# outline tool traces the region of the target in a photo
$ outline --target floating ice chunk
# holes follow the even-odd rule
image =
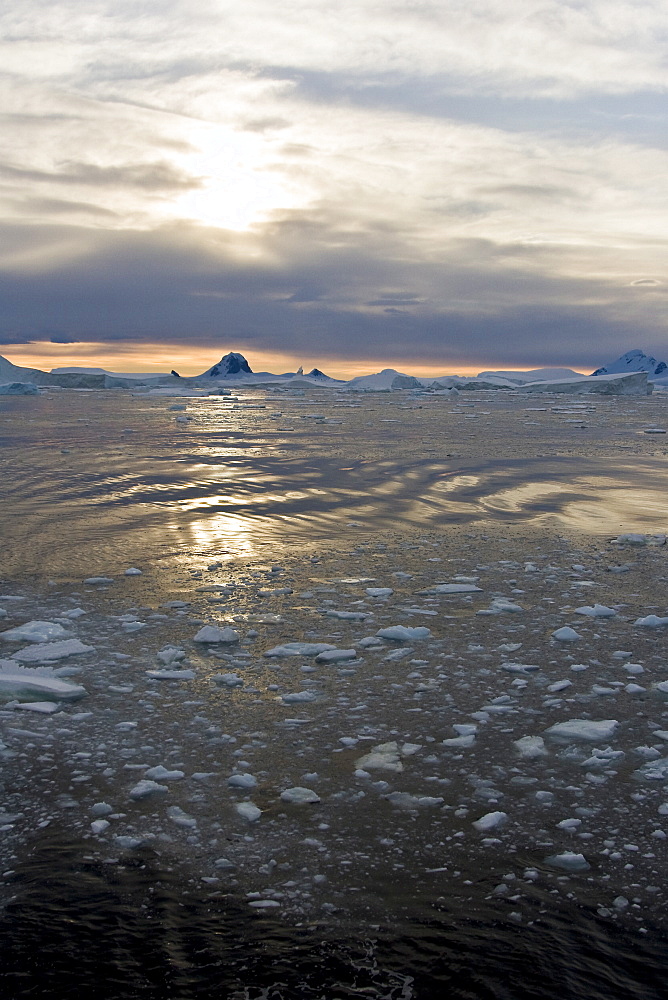
[[[625,757],[625,751],[615,751],[609,745],[606,749],[594,748],[592,752],[592,756],[582,762],[582,767],[604,766],[613,760],[620,759]]]
[[[582,824],[582,820],[578,818],[568,818],[557,823],[556,825],[558,829],[562,829],[568,832],[575,832]]]
[[[103,832],[111,826],[108,820],[102,819],[98,819],[91,822],[90,827],[93,834],[97,835]]]
[[[512,662],[502,663],[501,669],[507,672],[513,673],[524,674],[536,671],[540,669],[540,665],[528,664],[523,664]]]
[[[0,660],[0,699],[4,700],[25,699],[29,701],[41,700],[51,702],[79,700],[88,693],[84,687],[61,680],[51,670],[19,667],[13,660]]]
[[[596,721],[585,719],[573,719],[555,724],[546,730],[547,735],[572,739],[596,740],[612,738],[619,725],[618,720],[602,720]]]
[[[381,638],[403,642],[430,638],[432,634],[430,629],[425,627],[409,627],[401,625],[395,625],[382,628],[377,631],[376,636]]]
[[[309,703],[315,701],[317,697],[313,691],[304,691],[289,693],[282,696],[282,700],[285,704],[300,703]]]
[[[494,811],[484,815],[472,824],[479,832],[486,832],[498,828],[506,823],[508,819],[508,814],[502,811]]]
[[[471,747],[475,742],[476,737],[475,734],[470,734],[466,735],[461,735],[457,737],[442,740],[442,745],[447,746],[465,748]]]
[[[139,800],[157,794],[166,794],[169,790],[166,785],[162,785],[150,779],[142,779],[130,790],[129,795],[132,800]]]
[[[226,870],[233,869],[237,866],[230,859],[226,858],[219,858],[214,862],[215,868]]]
[[[196,675],[194,671],[190,669],[177,669],[171,670],[167,669],[161,670],[148,670],[144,673],[151,679],[164,680],[190,680],[194,679]]]
[[[664,781],[668,779],[668,757],[663,757],[648,762],[633,772],[633,776],[637,779],[642,780],[659,780]]]
[[[637,626],[642,626],[651,628],[655,628],[668,626],[668,617],[659,617],[653,614],[651,615],[637,619],[633,624]]]
[[[543,738],[535,736],[526,736],[513,742],[521,756],[526,759],[532,759],[542,757],[548,755]]]
[[[423,744],[405,743],[401,744],[400,752],[402,757],[415,755],[423,746]]]
[[[403,765],[400,759],[399,748],[396,741],[392,741],[377,746],[368,754],[360,758],[355,762],[358,769],[369,770],[379,770],[396,772],[398,773],[403,771]]]
[[[327,643],[312,643],[293,641],[277,646],[264,652],[264,657],[303,656],[316,656],[322,652],[335,649],[334,645]]]
[[[575,609],[575,613],[596,618],[608,618],[616,616],[617,613],[614,609],[598,604],[591,606],[583,606]]]
[[[316,804],[321,801],[319,796],[312,790],[304,787],[296,786],[287,789],[280,793],[280,797],[283,802],[294,804]]]
[[[406,792],[395,791],[382,796],[396,808],[413,811],[420,808],[425,808],[434,807],[442,805],[444,801],[443,797],[421,796],[416,796]]]
[[[581,638],[580,634],[570,627],[564,626],[552,632],[553,638],[563,642],[574,641]]]
[[[384,587],[386,588],[365,588],[366,594],[372,597],[381,598],[387,597],[391,596],[395,591],[391,588]]]
[[[60,624],[46,621],[31,621],[25,624],[0,633],[0,639],[7,641],[24,641],[36,643],[43,643],[67,637],[71,634]]]
[[[263,909],[276,908],[280,907],[279,901],[272,899],[253,899],[247,904],[251,907],[258,909]],[[350,522],[350,525],[357,526],[359,522]]]
[[[254,822],[260,818],[262,812],[252,801],[244,801],[235,805],[235,809],[238,814],[250,822]]]
[[[657,692],[663,696],[668,696],[668,681],[661,681],[663,682],[658,682],[652,685],[652,689]]]
[[[110,814],[114,811],[112,806],[105,802],[97,802],[90,808],[90,814],[96,817],[102,817]]]
[[[522,647],[522,643],[503,643],[498,646],[498,651],[508,653],[515,652]]]
[[[589,870],[590,866],[583,854],[567,851],[560,854],[549,856],[545,858],[545,863],[560,869],[572,872],[579,872]]]
[[[84,584],[93,585],[104,585],[113,583],[114,579],[109,577],[101,576],[94,576],[84,579],[83,582]]]
[[[382,639],[381,640],[375,636],[369,636],[361,639],[357,644],[359,647],[364,648],[383,647]]]
[[[491,603],[489,609],[480,610],[475,614],[480,615],[491,615],[503,613],[517,613],[525,611],[521,606],[504,598],[494,598]]]
[[[625,533],[619,535],[617,538],[611,539],[611,544],[623,545],[642,546],[647,544],[647,535],[636,533]]]
[[[241,638],[239,633],[234,629],[228,626],[221,628],[214,626],[203,626],[193,638],[193,641],[201,643],[212,644],[220,643],[225,644],[237,643]]]
[[[167,809],[167,815],[170,820],[178,826],[183,828],[192,829],[196,828],[197,822],[195,818],[186,813],[178,806],[172,806]]]
[[[420,595],[430,595],[453,594],[481,592],[483,589],[471,583],[449,583],[445,584],[440,584],[416,592]]]
[[[289,595],[293,593],[293,589],[288,587],[283,588],[267,589],[262,589],[258,590],[258,596],[263,597],[268,597]]]
[[[135,576],[142,575],[142,571],[136,567],[130,567],[124,571],[124,576]]]
[[[156,657],[162,663],[167,666],[174,662],[184,660],[186,655],[184,650],[178,648],[173,646],[167,646],[157,652]]]
[[[229,687],[234,687],[243,686],[244,682],[242,678],[235,673],[226,673],[224,674],[218,674],[212,675],[211,680],[216,684]]]
[[[357,612],[341,611],[330,609],[324,609],[324,614],[330,617],[342,620],[362,621],[371,616],[371,612]]]
[[[385,661],[395,662],[405,658],[413,652],[412,647],[400,647],[389,652],[384,658]]]
[[[94,652],[94,647],[85,645],[79,639],[66,639],[68,640],[57,641],[32,645],[11,654],[13,659],[23,663],[36,662],[51,662],[71,656],[90,652]]]
[[[158,765],[145,771],[145,777],[152,780],[164,781],[169,780],[179,780],[185,778],[185,773],[181,770],[169,770],[162,765]]]
[[[552,684],[548,686],[547,691],[551,693],[556,693],[566,689],[572,685],[571,681],[567,679],[563,679]]]
[[[247,789],[257,787],[257,779],[251,773],[240,773],[236,774],[232,774],[227,780],[228,787]]]
[[[36,702],[18,702],[10,703],[7,707],[12,707],[17,710],[23,710],[36,712],[42,714],[52,714],[60,709],[57,703],[50,701],[38,701]]]
[[[338,649],[334,649],[326,650],[320,653],[316,657],[316,662],[328,663],[356,659],[357,655],[357,651],[354,649]]]

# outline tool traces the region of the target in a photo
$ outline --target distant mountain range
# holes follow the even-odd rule
[[[279,374],[253,371],[243,353],[229,352],[217,363],[197,377],[181,376],[174,370],[169,373],[115,373],[102,368],[86,367],[58,368],[48,372],[17,366],[0,356],[0,384],[19,383],[50,387],[98,389],[103,388],[185,389],[219,386],[223,382],[233,385],[241,383],[252,384],[270,383],[294,386],[325,385],[359,391],[392,391],[400,389],[427,390],[524,389],[532,391],[628,393],[642,393],[648,391],[647,378],[658,388],[668,389],[668,365],[635,348],[587,376],[567,368],[544,368],[527,371],[511,370],[480,372],[475,378],[448,374],[420,378],[390,369],[344,381],[332,378],[315,367],[306,374],[301,367],[295,372]]]

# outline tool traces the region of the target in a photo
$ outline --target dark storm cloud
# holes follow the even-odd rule
[[[343,246],[321,219],[289,217],[263,233],[266,256],[260,260],[248,253],[253,236],[178,224],[156,232],[85,232],[87,255],[62,258],[45,269],[0,274],[5,330],[3,343],[22,343],[39,338],[45,316],[71,340],[163,342],[167,361],[170,343],[211,347],[212,358],[229,349],[254,350],[282,350],[317,357],[377,358],[380,366],[386,358],[451,365],[502,360],[508,366],[556,364],[588,368],[634,345],[662,355],[664,294],[646,297],[642,289],[558,275],[554,266],[568,250],[545,246],[500,247],[483,240],[455,240],[441,253],[438,262],[410,262],[390,241],[389,233],[352,234]],[[43,240],[47,249],[68,245],[77,235],[76,227],[31,227],[32,243]],[[13,244],[24,245],[26,235],[18,226]],[[381,239],[386,252],[380,259],[375,249]]]

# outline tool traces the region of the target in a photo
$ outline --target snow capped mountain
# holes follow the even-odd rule
[[[221,361],[216,364],[206,371],[199,377],[224,378],[230,376],[241,376],[253,373],[246,359],[241,353],[231,352],[222,357]]]
[[[645,371],[650,375],[667,377],[668,373],[668,365],[664,361],[659,362],[656,358],[647,355],[638,348],[625,353],[616,360],[595,370],[592,374],[594,376]]]

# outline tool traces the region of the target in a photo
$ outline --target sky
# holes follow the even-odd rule
[[[256,370],[293,370],[300,364],[345,376],[386,367],[437,372],[565,366],[586,372],[634,347],[668,360],[666,328],[668,213],[668,6],[664,0],[343,0],[131,0],[1,0],[0,5],[0,353],[18,364],[46,367],[90,364],[120,370],[203,371],[229,350],[242,351]]]

